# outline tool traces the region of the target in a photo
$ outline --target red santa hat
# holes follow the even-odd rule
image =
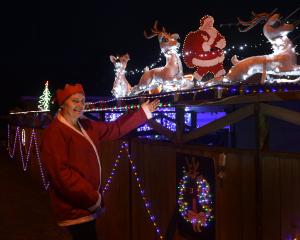
[[[81,84],[76,84],[72,85],[70,84],[66,84],[64,88],[65,89],[58,89],[56,92],[56,97],[55,99],[59,105],[62,105],[66,99],[72,95],[77,93],[81,93],[81,94],[85,95],[83,88]]]

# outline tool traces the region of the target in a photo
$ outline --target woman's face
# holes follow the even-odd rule
[[[61,108],[62,108],[62,111],[63,115],[73,121],[77,121],[78,118],[82,116],[85,104],[85,95],[84,95],[80,93],[78,93],[71,95],[63,104]]]

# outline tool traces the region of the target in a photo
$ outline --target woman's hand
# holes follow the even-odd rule
[[[155,99],[155,100],[151,102],[148,100],[141,105],[142,108],[144,108],[148,109],[151,113],[155,111],[159,106],[160,105],[160,101],[159,99]]]

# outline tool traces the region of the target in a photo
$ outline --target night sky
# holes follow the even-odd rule
[[[50,90],[54,93],[55,88],[62,87],[66,83],[81,82],[84,86],[88,96],[111,96],[110,92],[114,79],[113,66],[109,59],[110,54],[122,54],[128,52],[131,59],[128,64],[128,70],[141,69],[157,60],[160,52],[157,37],[149,40],[144,38],[143,30],[149,31],[156,19],[167,31],[173,33],[177,32],[181,36],[180,43],[182,43],[187,33],[198,28],[200,18],[207,14],[212,15],[215,19],[215,26],[226,38],[228,47],[245,43],[252,44],[260,43],[265,39],[262,35],[262,24],[247,33],[241,33],[233,26],[220,27],[220,24],[236,23],[239,16],[244,20],[250,20],[251,11],[260,12],[271,12],[274,8],[278,8],[278,12],[286,16],[300,5],[293,1],[242,1],[238,4],[228,1],[199,0],[169,1],[110,1],[52,1],[46,0],[42,1],[6,1],[1,4],[0,16],[1,24],[1,52],[0,56],[1,66],[1,115],[16,106],[21,96],[41,96],[46,79],[50,81]],[[259,48],[248,48],[243,51],[229,52],[225,64],[226,71],[230,67],[229,60],[233,54],[237,54],[242,58],[258,54],[270,54],[270,46],[265,43]],[[295,38],[295,44],[300,42],[300,29],[291,34],[291,39]],[[126,77],[133,86],[137,83],[140,75]],[[193,69],[186,68],[184,64],[184,73],[192,73]],[[300,11],[291,18],[300,19]]]

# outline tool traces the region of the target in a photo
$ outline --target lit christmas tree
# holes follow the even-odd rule
[[[48,111],[50,110],[50,106],[51,94],[48,87],[48,81],[46,81],[45,86],[45,88],[42,95],[39,98],[39,104],[38,106],[39,110],[44,111]]]

